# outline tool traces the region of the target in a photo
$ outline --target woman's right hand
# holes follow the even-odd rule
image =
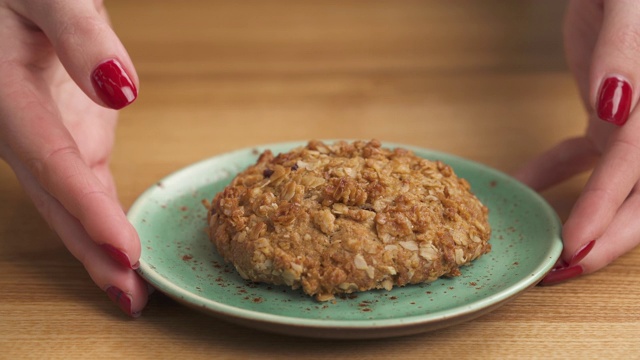
[[[637,105],[640,86],[640,7],[638,1],[622,0],[573,0],[568,3],[565,21],[564,34],[567,59],[575,79],[587,113],[588,120],[584,135],[565,140],[525,165],[515,176],[536,190],[541,190],[561,182],[577,174],[593,168],[592,173],[563,228],[564,251],[560,262],[543,280],[543,284],[557,283],[597,271],[640,244],[640,174],[640,111]]]

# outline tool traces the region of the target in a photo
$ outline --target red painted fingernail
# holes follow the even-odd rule
[[[540,285],[551,285],[563,282],[579,276],[584,272],[583,268],[579,265],[555,269],[551,270],[543,279],[540,283]]]
[[[132,299],[131,295],[125,293],[118,288],[114,286],[110,286],[106,291],[108,296],[123,312],[132,317],[138,317],[142,314],[139,312],[132,312]]]
[[[113,259],[127,268],[136,269],[136,267],[132,266],[129,257],[122,251],[116,248],[109,244],[103,244],[102,247],[107,254]]]
[[[102,101],[109,107],[115,109],[120,109],[132,103],[137,97],[137,89],[118,61],[113,59],[104,62],[98,65],[91,75],[92,84],[96,92]]]
[[[624,125],[628,118],[630,112],[632,99],[632,89],[630,84],[626,81],[618,77],[608,77],[603,82],[599,94],[597,104],[597,109],[598,117],[603,120],[614,124],[620,126]]]
[[[592,241],[588,243],[579,249],[573,256],[569,263],[568,267],[574,266],[576,265],[586,257],[593,248],[595,244],[595,240],[592,240]]]

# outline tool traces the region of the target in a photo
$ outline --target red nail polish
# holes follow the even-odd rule
[[[136,317],[140,316],[140,312],[132,312],[132,299],[131,295],[125,293],[118,288],[114,286],[110,286],[106,291],[109,298],[124,312],[128,315],[132,317]]]
[[[592,241],[588,243],[579,249],[574,255],[570,261],[568,266],[570,267],[576,265],[586,257],[593,248],[595,244],[595,240],[592,240]]]
[[[579,265],[563,268],[555,269],[551,271],[544,277],[540,283],[540,285],[551,285],[563,282],[579,276],[584,272],[583,268]]]
[[[620,126],[624,125],[628,118],[630,111],[632,99],[632,89],[630,84],[626,81],[617,77],[608,77],[603,82],[599,94],[597,104],[597,109],[598,117],[603,120],[614,124]]]
[[[137,97],[137,89],[118,61],[113,59],[104,62],[98,65],[91,75],[92,84],[96,92],[102,101],[109,107],[115,109],[120,109],[132,103]]]
[[[128,268],[135,269],[131,264],[129,257],[122,251],[116,248],[109,244],[103,244],[102,247],[104,250],[109,256],[120,264]]]

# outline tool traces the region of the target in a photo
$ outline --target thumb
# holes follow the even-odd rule
[[[137,98],[139,81],[129,55],[109,24],[107,15],[101,1],[72,1],[68,0],[52,1],[28,0],[17,2],[16,11],[36,24],[45,34],[53,46],[61,62],[71,77],[82,90],[97,103],[112,109],[120,109],[130,104]]]

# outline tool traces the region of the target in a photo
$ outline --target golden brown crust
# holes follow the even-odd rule
[[[274,156],[268,149],[259,158],[257,163],[238,175],[223,191],[216,195],[209,207],[208,217],[210,238],[223,258],[233,264],[244,279],[299,288],[320,300],[328,300],[338,293],[344,293],[433,281],[442,276],[456,276],[460,274],[459,267],[490,251],[490,230],[487,208],[471,193],[469,183],[456,176],[451,168],[442,162],[423,159],[404,149],[385,150],[376,139],[371,141],[341,142],[329,145],[313,140],[307,146]]]

